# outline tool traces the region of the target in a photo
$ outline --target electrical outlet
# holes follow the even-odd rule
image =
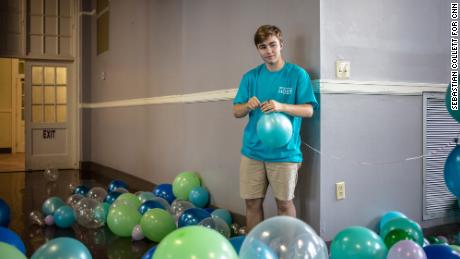
[[[336,63],[336,78],[339,79],[349,79],[350,77],[350,61],[342,60],[337,60]]]
[[[345,182],[341,181],[343,182],[337,182],[336,185],[336,198],[337,200],[341,200],[345,199],[346,195],[345,188]]]

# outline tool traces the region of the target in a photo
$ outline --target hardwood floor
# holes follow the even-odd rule
[[[13,172],[24,171],[25,169],[25,157],[24,153],[16,153],[14,154],[0,154],[0,173],[3,172]]]

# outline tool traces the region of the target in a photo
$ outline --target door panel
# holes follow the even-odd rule
[[[72,145],[74,141],[72,132],[75,125],[75,116],[69,116],[69,113],[76,110],[75,103],[67,101],[76,99],[67,95],[75,92],[70,90],[73,86],[69,83],[71,65],[63,63],[37,62],[31,61],[26,63],[26,95],[29,101],[26,104],[26,169],[31,170],[40,170],[46,168],[76,168],[75,157],[75,152]]]

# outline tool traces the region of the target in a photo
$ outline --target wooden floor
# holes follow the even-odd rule
[[[13,172],[24,171],[25,169],[25,157],[24,153],[17,153],[13,154],[0,154],[0,172]]]

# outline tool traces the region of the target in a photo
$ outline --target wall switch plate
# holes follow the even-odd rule
[[[345,182],[341,181],[343,182],[337,182],[336,185],[336,198],[337,200],[341,200],[345,199],[346,195],[345,186]]]
[[[351,67],[350,61],[342,60],[337,60],[336,63],[336,78],[339,79],[349,79],[350,77],[350,71]]]

